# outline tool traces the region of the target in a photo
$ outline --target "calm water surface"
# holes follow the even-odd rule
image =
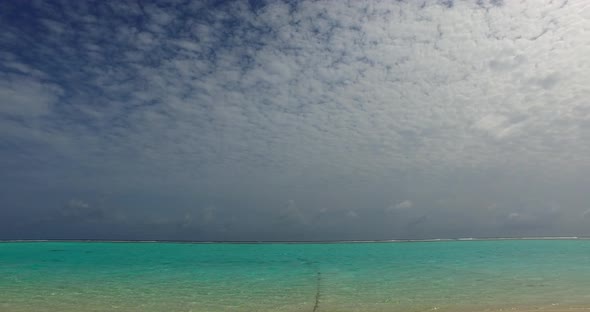
[[[153,243],[21,242],[0,243],[0,311],[245,311],[403,311],[454,310],[543,309],[548,311],[590,307],[590,240],[508,240],[504,241],[460,241],[401,243],[275,244],[199,244]]]

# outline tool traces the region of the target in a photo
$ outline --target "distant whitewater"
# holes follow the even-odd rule
[[[455,311],[526,310],[561,311],[590,308],[590,240],[554,237],[543,239],[501,239],[489,240],[463,239],[415,243],[261,244],[192,244],[158,243],[22,242],[0,243],[0,311],[148,311],[317,311]]]

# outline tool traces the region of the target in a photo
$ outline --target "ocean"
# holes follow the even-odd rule
[[[305,243],[256,243],[250,244],[220,243],[99,242],[0,242],[0,311],[14,312],[125,311],[306,311],[313,312],[346,311],[482,311],[518,310],[562,311],[590,309],[590,240],[490,240],[415,242]]]

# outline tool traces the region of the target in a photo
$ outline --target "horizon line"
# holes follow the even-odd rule
[[[410,239],[394,239],[372,240],[242,240],[244,241],[236,240],[207,241],[191,240],[132,240],[116,239],[112,240],[102,239],[0,239],[0,243],[31,242],[66,242],[125,243],[173,243],[196,244],[298,244],[320,244],[353,243],[398,243],[421,242],[434,242],[457,241],[489,241],[512,240],[590,240],[589,236],[531,236],[529,237],[481,237],[477,238],[471,237],[449,238]]]

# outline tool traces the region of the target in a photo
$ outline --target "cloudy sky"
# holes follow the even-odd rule
[[[584,0],[296,1],[38,1],[1,1],[0,6],[0,239],[51,238],[227,240],[307,240],[590,235],[590,2]]]

